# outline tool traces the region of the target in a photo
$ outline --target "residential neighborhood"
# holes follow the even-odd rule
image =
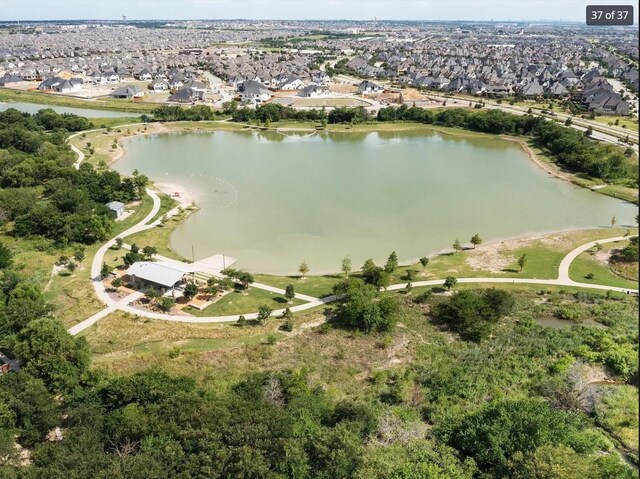
[[[10,34],[0,35],[0,87],[89,99],[110,98],[154,103],[220,105],[234,99],[252,106],[275,100],[296,106],[304,104],[294,98],[361,98],[366,101],[392,88],[500,98],[569,100],[581,111],[600,115],[637,116],[638,48],[637,29],[590,30],[581,25],[555,25],[536,22],[445,24],[437,22],[187,21],[158,24],[116,22],[92,23],[0,24]]]

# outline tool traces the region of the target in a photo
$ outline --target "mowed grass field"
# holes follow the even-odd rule
[[[202,317],[209,316],[224,316],[254,313],[262,306],[266,306],[273,310],[277,310],[302,304],[305,302],[294,298],[290,304],[283,295],[252,287],[251,286],[247,292],[231,291],[210,306],[202,310],[198,310],[194,308],[185,309],[189,314]]]
[[[50,94],[32,91],[22,91],[5,88],[0,88],[0,101],[5,102],[24,102],[57,106],[102,110],[119,111],[128,113],[132,113],[132,116],[136,116],[136,114],[149,112],[160,105],[152,103],[134,102],[128,100],[124,100],[108,98],[96,100],[89,100],[67,96]]]
[[[626,117],[614,116],[595,116],[597,117],[593,120],[599,123],[605,124],[609,126],[618,126],[622,128],[625,128],[631,131],[630,134],[631,136],[631,132],[639,132],[639,125],[637,117],[634,119]],[[616,121],[619,123],[616,125]]]
[[[620,241],[613,243],[606,243],[602,245],[602,250],[598,252],[595,247],[590,250],[581,254],[572,262],[569,273],[572,280],[584,283],[595,284],[602,284],[617,287],[634,289],[638,289],[638,282],[624,278],[615,273],[611,266],[607,261],[608,256],[614,251],[625,247],[630,242],[626,241]]]

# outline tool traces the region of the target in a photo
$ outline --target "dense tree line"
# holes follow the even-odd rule
[[[163,105],[152,110],[151,113],[152,116],[142,115],[142,119],[144,122],[153,121],[209,121],[217,119],[218,117],[215,111],[208,106],[204,105],[198,105],[187,108],[175,105]]]
[[[264,104],[254,108],[239,108],[236,102],[231,102],[226,107],[224,111],[226,114],[231,115],[232,121],[243,122],[257,121],[264,122],[275,122],[283,120],[318,121],[322,121],[327,119],[327,113],[322,109],[298,110],[289,106],[273,103]]]
[[[612,182],[622,182],[631,186],[637,186],[638,173],[630,164],[623,151],[614,145],[607,145],[593,141],[580,132],[540,117],[529,115],[516,115],[495,109],[482,111],[457,108],[435,112],[415,106],[405,104],[398,107],[386,107],[379,110],[375,119],[380,122],[409,121],[458,128],[499,135],[525,136],[531,138],[535,144],[550,155],[554,161],[564,168],[573,172]],[[324,109],[298,110],[288,106],[271,103],[252,108],[238,108],[237,103],[230,103],[224,111],[235,121],[242,122],[258,121],[263,122],[274,122],[285,120],[318,121],[328,124],[358,124],[370,121],[372,117],[364,107],[346,107],[334,108],[328,114]]]
[[[74,123],[77,117],[70,115],[58,115],[54,112],[45,110],[33,115],[7,110],[5,117],[16,121],[9,125],[0,122],[0,223],[14,222],[13,232],[19,236],[40,235],[60,243],[76,242],[89,244],[107,238],[111,223],[110,213],[104,205],[111,201],[128,202],[141,197],[148,179],[140,174],[130,178],[122,178],[119,173],[106,170],[97,172],[91,165],[84,163],[78,170],[73,167],[76,157],[65,142],[65,131],[49,132],[43,131],[43,124],[56,124],[55,117],[63,118],[62,122]],[[80,118],[77,125],[87,127],[89,123],[83,124]]]
[[[91,124],[86,118],[72,114],[58,114],[54,110],[49,108],[40,110],[35,114],[25,113],[13,108],[8,108],[7,110],[0,112],[0,129],[9,129],[15,127],[20,127],[30,131],[46,130],[50,131],[63,130],[70,132],[74,132],[86,130],[90,128]]]
[[[478,111],[462,109],[448,109],[436,113],[413,106],[403,105],[399,107],[389,107],[379,110],[377,118],[380,121],[411,121],[453,127],[494,134],[520,135],[531,137],[535,144],[550,154],[557,163],[568,170],[608,181],[629,180],[632,186],[637,184],[638,175],[636,169],[632,167],[621,149],[612,145],[607,145],[590,140],[580,132],[541,118],[528,115],[520,116],[497,110]]]

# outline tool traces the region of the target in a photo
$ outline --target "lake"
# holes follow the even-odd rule
[[[30,103],[12,102],[7,103],[0,103],[0,112],[10,108],[14,108],[20,111],[32,114],[36,113],[40,110],[50,108],[60,114],[68,113],[89,118],[109,118],[132,117],[141,116],[134,113],[130,113],[113,111],[66,107],[51,105]]]
[[[608,226],[613,214],[621,225],[635,224],[636,206],[583,189],[551,177],[530,161],[518,144],[498,139],[481,139],[444,135],[434,132],[322,133],[302,135],[267,132],[219,132],[179,133],[135,137],[126,142],[127,157],[113,166],[126,175],[137,169],[156,182],[174,183],[197,196],[201,210],[186,220],[171,236],[172,249],[189,259],[194,249],[195,260],[219,253],[239,258],[236,266],[250,271],[278,274],[292,274],[305,259],[312,275],[339,271],[342,258],[349,253],[357,270],[368,257],[382,264],[393,249],[403,263],[450,248],[456,237],[464,244],[477,232],[485,242],[531,234],[589,227]]]

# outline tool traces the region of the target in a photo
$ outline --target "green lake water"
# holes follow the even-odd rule
[[[613,214],[621,225],[635,225],[636,206],[554,179],[531,162],[517,144],[503,140],[454,137],[429,132],[325,133],[309,135],[221,131],[206,133],[174,133],[132,138],[126,142],[127,156],[114,167],[126,175],[137,169],[154,181],[179,184],[182,190],[196,193],[200,210],[185,221],[171,237],[171,248],[185,257],[198,259],[219,253],[239,258],[236,266],[250,271],[278,274],[294,273],[301,261],[306,260],[312,274],[338,272],[342,258],[349,253],[357,270],[368,257],[382,264],[393,249],[403,263],[450,248],[456,237],[464,244],[477,232],[485,242],[537,233],[608,225]]]

